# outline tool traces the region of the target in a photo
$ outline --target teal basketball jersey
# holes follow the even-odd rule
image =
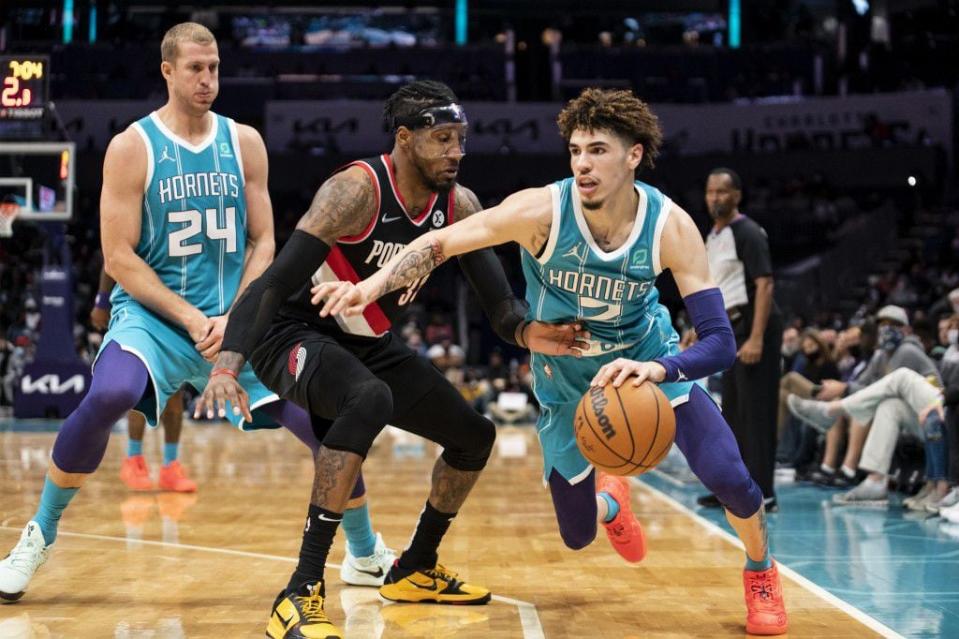
[[[548,240],[539,257],[522,251],[522,264],[527,283],[526,300],[530,307],[530,318],[547,322],[565,322],[582,319],[591,334],[590,348],[586,355],[597,356],[624,350],[648,337],[655,326],[658,315],[658,292],[654,285],[661,268],[659,261],[660,239],[672,202],[657,189],[638,181],[634,184],[639,197],[634,226],[627,240],[616,250],[607,252],[598,247],[587,225],[572,177],[549,185],[553,202],[553,219]]]
[[[553,216],[549,237],[539,257],[522,250],[522,264],[527,285],[526,298],[530,308],[527,318],[549,322],[581,321],[591,335],[588,349],[582,358],[532,353],[533,389],[541,410],[536,429],[543,453],[545,483],[554,469],[572,484],[584,480],[593,469],[578,448],[572,431],[576,407],[599,368],[619,357],[642,361],[678,354],[678,338],[667,309],[659,303],[655,279],[662,269],[659,257],[660,239],[673,204],[657,188],[635,181],[639,202],[632,231],[621,247],[608,252],[598,247],[588,227],[572,177],[549,185],[553,203]],[[658,384],[673,406],[687,402],[692,384],[687,381]]]
[[[141,216],[141,232],[136,252],[158,276],[163,284],[209,316],[222,315],[228,311],[238,290],[243,270],[247,223],[242,162],[235,121],[211,112],[213,123],[207,138],[195,146],[172,133],[154,112],[131,125],[146,145],[148,162]],[[134,303],[133,298],[118,284],[110,297],[115,312]]]

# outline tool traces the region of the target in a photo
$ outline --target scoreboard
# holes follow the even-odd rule
[[[0,55],[0,120],[7,121],[15,120],[26,121],[42,119],[48,100],[49,78],[49,60],[48,56],[30,55]]]

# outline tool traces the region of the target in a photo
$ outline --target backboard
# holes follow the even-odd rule
[[[19,205],[20,211],[17,219],[21,221],[67,221],[72,219],[76,160],[75,144],[71,142],[19,142],[15,143],[0,143],[0,203],[13,202]]]

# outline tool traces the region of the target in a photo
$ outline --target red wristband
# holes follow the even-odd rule
[[[221,368],[214,368],[211,372],[209,378],[222,374],[228,375],[235,379],[239,378],[237,372],[227,368],[219,367]]]

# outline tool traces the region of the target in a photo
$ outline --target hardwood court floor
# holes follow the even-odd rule
[[[201,485],[197,496],[127,492],[116,477],[126,437],[114,434],[102,468],[79,494],[64,517],[54,553],[19,604],[0,607],[0,638],[99,638],[262,637],[273,598],[286,581],[295,563],[312,476],[309,452],[283,430],[241,434],[225,426],[187,426],[182,460]],[[341,587],[337,569],[328,569],[328,611],[352,639],[415,637],[567,639],[606,638],[736,637],[745,635],[741,579],[742,552],[643,488],[633,491],[648,535],[649,557],[639,566],[626,565],[609,547],[602,532],[593,546],[576,553],[566,550],[558,535],[547,490],[542,489],[538,448],[532,443],[525,458],[504,458],[497,454],[441,547],[441,561],[473,581],[489,586],[499,597],[487,606],[382,605],[373,589]],[[365,468],[375,526],[396,549],[406,544],[427,492],[434,451],[428,447],[425,458],[395,458],[389,436],[380,440]],[[0,443],[0,554],[12,546],[36,505],[53,433],[3,432]],[[784,581],[793,637],[875,637],[873,631],[788,579]],[[146,447],[148,458],[159,450],[159,433],[151,432]],[[330,562],[341,560],[344,542],[339,535]]]

